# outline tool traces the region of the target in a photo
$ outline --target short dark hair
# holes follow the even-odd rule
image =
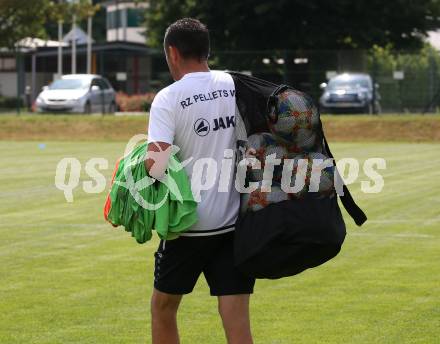
[[[178,20],[169,26],[166,31],[164,41],[165,48],[172,46],[178,49],[183,58],[194,58],[199,60],[207,60],[209,56],[210,48],[209,32],[206,26],[197,19],[189,18],[185,18]]]

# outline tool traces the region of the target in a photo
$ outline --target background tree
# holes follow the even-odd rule
[[[418,49],[422,47],[423,39],[429,30],[439,27],[440,3],[436,0],[399,0],[389,1],[377,0],[363,1],[341,0],[326,1],[318,0],[278,0],[274,2],[263,0],[225,0],[221,1],[199,0],[150,0],[150,7],[146,12],[146,26],[148,30],[148,45],[161,46],[165,28],[176,19],[187,16],[195,17],[206,23],[210,29],[214,50],[318,49],[351,49],[358,48],[367,49],[375,45],[383,46],[390,45],[396,49]]]
[[[46,20],[46,13],[49,3],[47,0],[33,0],[31,6],[29,1],[21,0],[0,0],[0,47],[5,47],[14,50],[16,42],[26,37],[39,37],[43,38],[47,36],[44,29],[44,24]]]
[[[106,11],[104,6],[100,6],[95,8],[96,11],[93,16],[93,24],[92,33],[93,39],[97,42],[102,42],[106,40]],[[49,20],[44,25],[48,36],[52,39],[56,39],[58,30],[56,20]],[[63,32],[68,32],[71,28],[69,23],[71,19],[71,13],[65,20],[63,27]],[[83,19],[78,21],[78,25],[85,31],[87,30],[87,19]],[[102,0],[92,0],[93,5],[98,5],[104,1]],[[57,4],[59,1],[52,1],[52,3]]]

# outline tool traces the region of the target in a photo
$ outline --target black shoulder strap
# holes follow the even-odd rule
[[[367,219],[365,214],[355,202],[349,191],[347,186],[344,183],[343,188],[343,196],[339,195],[339,196],[344,207],[355,222],[360,227]],[[330,150],[328,143],[322,130],[323,139],[325,146],[326,151],[330,158],[334,159],[334,157]]]
[[[276,96],[280,93],[291,87],[287,86],[289,85],[282,84],[277,87],[276,87],[272,93],[268,98],[266,110],[266,113],[270,122],[275,124],[278,120],[278,112],[277,105],[278,101]],[[274,110],[272,112],[272,108],[273,106]]]

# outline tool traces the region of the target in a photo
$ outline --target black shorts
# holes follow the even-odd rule
[[[235,268],[233,249],[234,231],[223,234],[196,237],[182,236],[176,239],[167,241],[161,241],[155,255],[154,287],[158,290],[165,293],[181,295],[190,293],[193,289],[202,271],[210,289],[210,294],[214,296],[242,294],[251,294],[256,280],[245,275]]]

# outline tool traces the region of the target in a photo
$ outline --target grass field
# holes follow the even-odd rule
[[[62,157],[77,157],[83,166],[91,157],[103,157],[109,160],[109,168],[102,173],[109,179],[115,160],[124,151],[125,143],[100,137],[103,141],[50,141],[50,127],[47,136],[28,138],[34,141],[9,141],[6,135],[0,136],[1,164],[0,187],[0,343],[150,343],[149,297],[152,289],[153,255],[158,239],[140,246],[122,229],[114,229],[103,221],[102,209],[106,193],[86,194],[80,185],[74,192],[74,203],[67,203],[62,192],[54,187],[55,166]],[[388,142],[332,142],[331,146],[337,158],[354,157],[362,161],[371,157],[384,157],[387,161],[387,169],[382,172],[386,185],[380,194],[361,194],[359,181],[351,186],[354,195],[369,217],[369,221],[359,230],[347,215],[348,235],[341,254],[327,264],[294,277],[274,281],[258,280],[251,302],[251,317],[255,343],[306,343],[357,343],[440,343],[440,143]],[[205,280],[201,278],[193,294],[184,298],[179,315],[179,320],[182,343],[205,344],[225,342],[214,298],[209,297]],[[145,119],[124,119],[145,125]],[[83,172],[80,181],[90,180]]]

